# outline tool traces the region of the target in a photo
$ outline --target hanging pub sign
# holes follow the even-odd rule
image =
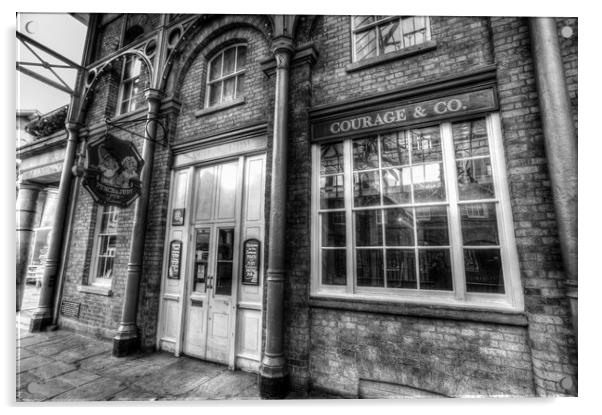
[[[243,268],[242,283],[246,285],[259,285],[259,269],[260,247],[260,241],[256,239],[249,239],[244,242],[244,246],[243,250],[244,254],[243,263]]]
[[[141,193],[140,175],[144,162],[132,142],[107,134],[102,138],[88,145],[86,154],[87,160],[87,167],[84,172],[83,185],[90,193],[96,202],[106,205],[115,205],[121,207],[128,207]]]
[[[179,240],[173,240],[170,244],[169,261],[168,278],[175,279],[180,279],[180,269],[182,249],[182,242]]]

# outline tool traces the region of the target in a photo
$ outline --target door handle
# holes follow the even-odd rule
[[[209,276],[207,277],[207,281],[206,288],[208,289],[212,289],[213,287],[214,286],[210,283],[213,281],[213,276]]]

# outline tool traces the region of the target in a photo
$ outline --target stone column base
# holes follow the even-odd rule
[[[131,354],[138,351],[139,345],[139,338],[136,327],[128,325],[129,326],[120,326],[117,333],[113,339],[113,346],[112,355],[116,357],[123,357]]]
[[[33,333],[36,332],[41,332],[45,330],[49,326],[52,324],[52,320],[53,318],[52,313],[46,310],[36,311],[33,315],[30,321],[29,331]]]
[[[288,375],[281,377],[269,377],[263,376],[259,373],[259,388],[260,394],[263,399],[283,399],[287,396],[289,389],[289,380]]]

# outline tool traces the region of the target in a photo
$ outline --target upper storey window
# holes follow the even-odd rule
[[[234,45],[225,49],[212,58],[209,64],[207,83],[206,106],[209,107],[232,101],[238,98],[242,98],[244,91],[244,79],[247,49],[245,45]]]
[[[133,56],[129,56],[125,59],[122,74],[119,99],[119,113],[123,114],[136,110],[140,105],[140,100],[138,99],[142,92],[142,88],[140,76],[142,64],[141,60]]]
[[[365,59],[377,57],[423,43],[430,40],[430,24],[429,17],[419,16],[352,16],[353,51],[354,61],[360,61]]]

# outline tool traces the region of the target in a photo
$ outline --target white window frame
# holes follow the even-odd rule
[[[520,280],[520,272],[515,240],[502,141],[499,114],[493,113],[485,116],[495,192],[495,198],[485,199],[489,203],[495,203],[496,209],[499,244],[490,248],[499,247],[501,258],[505,294],[467,292],[466,288],[459,206],[464,203],[479,203],[479,200],[459,201],[457,184],[456,161],[454,151],[452,131],[452,122],[440,122],[443,169],[445,180],[446,202],[431,203],[435,206],[442,205],[448,207],[448,228],[453,287],[453,291],[422,290],[398,288],[385,288],[359,287],[355,285],[355,231],[353,199],[352,138],[342,138],[344,146],[344,191],[345,207],[340,209],[324,209],[324,211],[342,210],[346,211],[346,264],[347,284],[338,286],[332,285],[323,285],[321,275],[322,267],[321,262],[322,236],[320,218],[320,142],[312,146],[312,181],[311,214],[312,268],[311,295],[316,297],[356,299],[456,306],[466,306],[478,308],[521,311],[525,308]],[[404,130],[413,127],[405,127],[398,130]],[[475,115],[475,119],[484,117]]]
[[[120,82],[119,97],[117,109],[119,115],[126,114],[139,108],[135,106],[137,97],[143,92],[141,91],[134,95],[134,84],[139,81],[142,73],[142,67],[143,63],[141,59],[133,55],[126,55],[123,60],[121,78]],[[136,65],[137,60],[140,68],[139,72],[128,78],[126,78],[126,67],[129,61],[132,65]],[[130,92],[126,98],[125,94],[125,86],[131,84]],[[122,105],[127,102],[127,109],[122,112]]]
[[[209,108],[223,105],[236,100],[242,98],[239,94],[239,83],[241,76],[247,71],[246,66],[242,68],[238,68],[238,54],[239,56],[238,47],[244,47],[248,50],[247,44],[243,43],[240,43],[231,45],[220,50],[212,59],[208,61],[207,68],[205,95],[205,108]],[[223,77],[223,63],[225,52],[233,48],[236,48],[235,55],[234,72]],[[235,77],[235,84],[233,99],[228,101],[223,101],[223,97],[224,81],[232,78]],[[212,63],[217,59],[221,59],[220,72],[220,77],[210,81],[210,70]],[[220,84],[220,97],[218,102],[210,105],[210,88],[217,84]]]
[[[381,54],[379,27],[389,23],[390,21],[399,20],[399,29],[401,32],[401,37],[402,47],[398,50],[401,51],[407,48],[422,44],[431,40],[431,31],[430,16],[389,16],[379,20],[377,20],[377,16],[371,16],[375,18],[374,22],[364,25],[359,28],[355,28],[354,18],[355,16],[351,16],[351,38],[353,62],[362,61],[368,59],[376,58],[395,52],[383,53]],[[425,37],[424,41],[410,46],[404,46],[404,37],[402,21],[403,19],[412,18],[418,18],[416,17],[425,18]],[[368,31],[372,29],[375,33],[376,51],[377,52],[376,56],[359,59],[357,58],[356,49],[356,43],[355,34]]]
[[[115,263],[116,253],[113,254],[113,267],[110,278],[97,278],[100,254],[100,250],[102,245],[100,241],[102,236],[117,236],[119,232],[111,233],[101,233],[102,220],[103,216],[108,209],[112,209],[111,214],[119,215],[121,212],[118,207],[108,205],[104,206],[100,205],[97,212],[95,228],[94,233],[92,262],[88,281],[88,285],[106,287],[110,287],[114,278]]]

